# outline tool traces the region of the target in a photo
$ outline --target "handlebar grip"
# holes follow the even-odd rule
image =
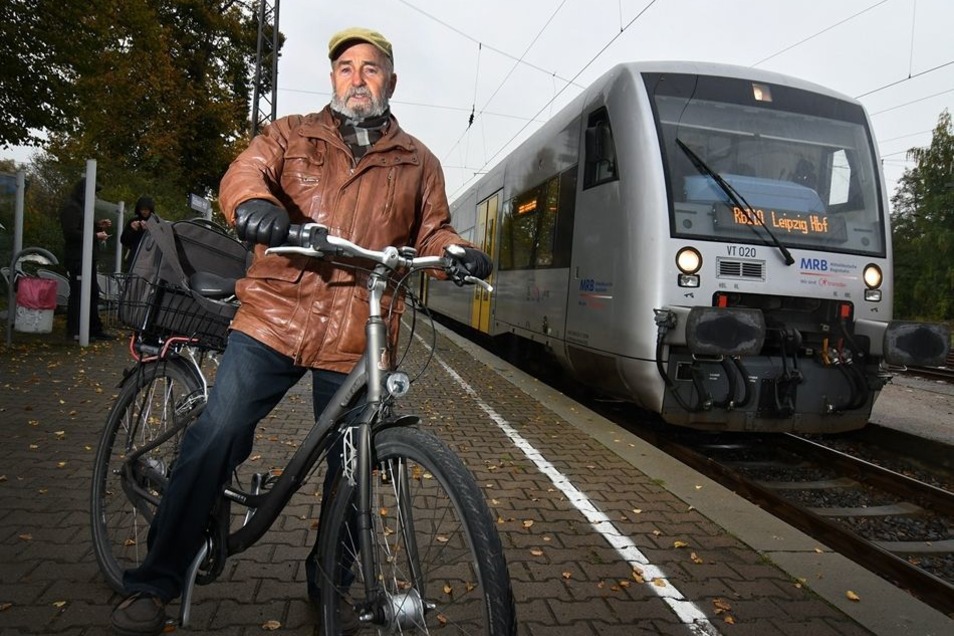
[[[290,225],[285,243],[289,245],[298,246],[303,246],[302,240],[305,226],[297,224]]]

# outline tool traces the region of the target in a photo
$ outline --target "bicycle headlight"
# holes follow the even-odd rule
[[[389,394],[394,397],[400,398],[407,394],[409,391],[411,383],[407,374],[403,372],[396,372],[389,375],[386,381],[386,388]]]

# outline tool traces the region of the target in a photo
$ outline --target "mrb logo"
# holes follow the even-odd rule
[[[823,271],[829,271],[829,264],[827,259],[809,258],[801,258],[800,265],[800,269],[804,270]]]

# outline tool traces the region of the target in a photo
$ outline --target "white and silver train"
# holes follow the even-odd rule
[[[863,427],[894,365],[940,364],[948,350],[948,335],[942,326],[892,321],[892,257],[887,197],[869,118],[859,102],[814,84],[755,69],[701,63],[655,62],[619,64],[590,86],[452,204],[452,222],[461,234],[491,253],[495,263],[493,295],[476,288],[470,298],[445,281],[429,281],[425,296],[429,308],[532,356],[551,356],[580,383],[658,413],[668,423],[709,430],[835,432]]]

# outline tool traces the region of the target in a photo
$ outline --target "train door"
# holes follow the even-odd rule
[[[614,347],[614,272],[622,239],[618,219],[620,204],[619,179],[615,144],[606,107],[600,107],[585,117],[584,141],[581,160],[581,185],[578,195],[573,233],[573,245],[567,299],[567,352],[569,360],[578,373],[596,372],[601,358],[600,352],[612,351]]]
[[[493,259],[496,246],[496,222],[500,206],[501,192],[499,191],[478,203],[473,242]],[[471,326],[484,333],[489,333],[491,309],[491,294],[475,284],[472,307]],[[494,274],[487,281],[493,284]]]

